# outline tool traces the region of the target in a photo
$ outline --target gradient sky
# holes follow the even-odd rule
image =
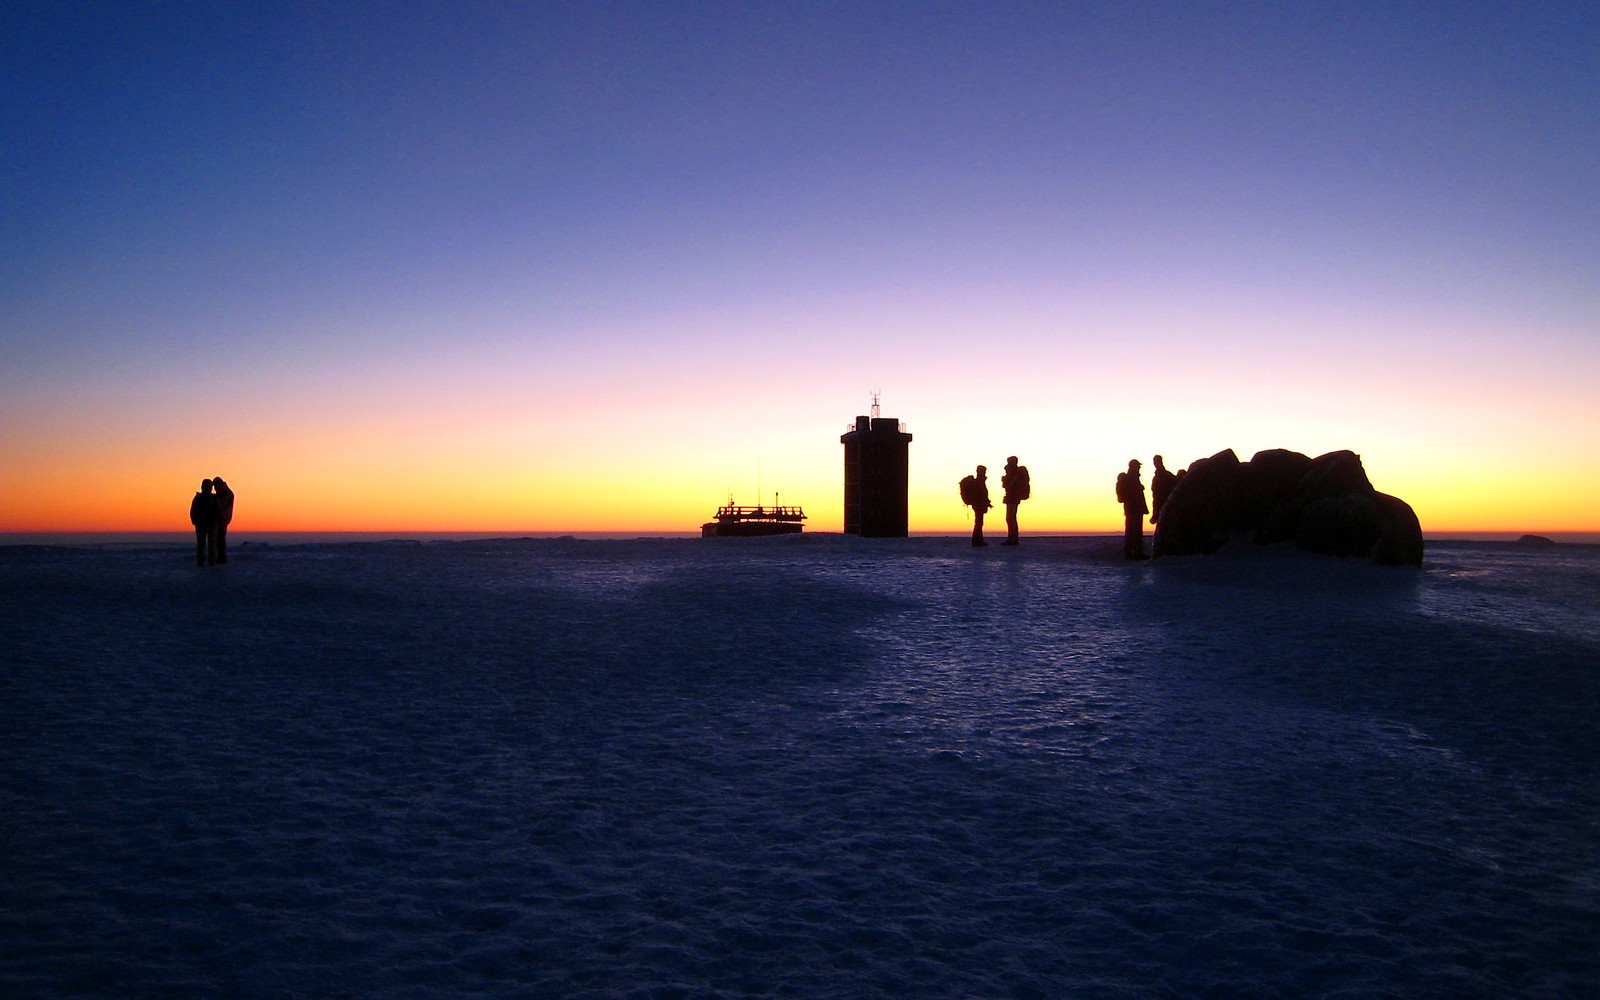
[[[1174,468],[1222,449],[1357,450],[1377,488],[1411,501],[1427,531],[1600,531],[1600,3],[509,4],[483,3],[108,4],[9,0],[0,24],[0,530],[181,530],[200,478],[223,474],[240,497],[234,530],[692,531],[727,497],[804,504],[814,530],[840,530],[842,434],[880,389],[884,414],[906,421],[912,441],[912,530],[962,530],[959,476],[1017,453],[1034,474],[1024,531],[1116,530],[1113,479],[1130,458],[1163,453]]]

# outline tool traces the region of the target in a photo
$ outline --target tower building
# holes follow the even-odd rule
[[[844,533],[868,537],[906,537],[908,533],[909,444],[913,437],[897,419],[881,417],[877,393],[874,393],[870,416],[857,416],[853,428],[841,436],[844,449]]]

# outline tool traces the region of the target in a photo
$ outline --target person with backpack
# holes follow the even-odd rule
[[[1143,560],[1149,558],[1144,550],[1143,525],[1145,515],[1149,512],[1140,475],[1141,464],[1136,458],[1129,462],[1127,472],[1117,475],[1116,498],[1123,506],[1125,518],[1124,558],[1130,560]]]
[[[985,513],[992,507],[987,487],[986,466],[978,465],[975,474],[964,477],[959,483],[960,493],[963,503],[972,508],[974,515],[974,525],[972,537],[972,545],[978,547],[986,546],[987,542],[983,539],[983,522]]]
[[[1003,544],[1007,546],[1018,546],[1017,506],[1030,497],[1031,489],[1029,473],[1026,467],[1018,465],[1017,456],[1009,456],[1001,480],[1003,491],[1003,502],[1006,508],[1007,539]]]

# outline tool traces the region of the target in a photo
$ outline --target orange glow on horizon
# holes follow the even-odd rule
[[[618,419],[624,433],[593,429],[584,419],[560,414],[535,420],[456,421],[443,428],[349,424],[328,435],[307,424],[274,438],[246,431],[225,459],[172,431],[143,438],[121,426],[92,436],[90,443],[46,436],[0,443],[0,531],[16,533],[186,531],[188,501],[204,476],[224,475],[238,496],[234,531],[560,534],[572,532],[694,533],[731,494],[740,503],[780,501],[805,507],[811,532],[842,531],[841,432],[847,421],[777,420],[752,442],[706,424],[706,430],[651,424],[647,418]],[[1406,440],[1359,449],[1374,487],[1410,502],[1426,532],[1600,532],[1600,471],[1559,461],[1571,447],[1559,441],[1500,463],[1494,476],[1477,475],[1491,460],[1458,449],[1432,449]],[[1055,432],[1073,422],[1032,419],[1035,437],[1013,434],[1013,448],[1032,469],[1034,489],[1019,518],[1025,534],[1072,534],[1120,531],[1121,519],[1111,486],[1133,448]],[[925,429],[912,421],[910,531],[957,534],[971,531],[970,514],[957,497],[956,482],[977,454],[998,470],[1007,452],[984,443],[999,433],[929,420]],[[1174,469],[1217,449],[1165,447]],[[995,509],[985,527],[1003,532],[1003,510]],[[1000,500],[998,477],[991,473],[991,495]],[[1004,426],[1024,424],[1008,415]]]
[[[402,481],[380,490],[314,487],[291,481],[257,485],[249,475],[226,477],[238,496],[234,532],[484,532],[514,534],[551,534],[596,532],[679,533],[696,531],[727,496],[699,488],[651,489],[647,484],[501,479]],[[17,477],[4,486],[0,533],[187,531],[187,502],[199,485],[151,474],[127,478],[113,489],[85,490],[71,476]],[[1600,530],[1593,486],[1589,503],[1533,502],[1517,488],[1483,483],[1471,489],[1455,487],[1407,496],[1402,489],[1388,490],[1413,505],[1426,533],[1592,533]],[[1051,535],[1114,533],[1122,529],[1117,505],[1071,496],[1063,501],[1024,503],[1019,515],[1024,534]],[[963,534],[971,531],[971,514],[957,502],[927,490],[911,497],[910,530],[916,534]],[[809,532],[842,531],[842,502],[835,487],[819,503],[787,492],[781,500],[805,507]],[[1004,510],[997,504],[985,520],[987,532],[1004,532]]]

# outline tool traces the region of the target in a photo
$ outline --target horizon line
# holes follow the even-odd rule
[[[482,539],[551,538],[590,536],[623,536],[700,537],[699,528],[538,529],[381,528],[377,529],[329,528],[275,528],[229,531],[243,542],[253,535],[281,536],[294,535],[415,537],[420,536],[471,536]],[[102,537],[133,536],[170,536],[186,539],[194,533],[187,528],[131,529],[0,529],[0,538],[83,536]],[[1551,537],[1592,536],[1600,540],[1600,529],[1564,529],[1536,530],[1489,528],[1423,530],[1424,539],[1443,540],[1465,536],[1475,539],[1491,536],[1518,538],[1526,536],[1547,536]],[[1023,533],[1023,537],[1057,538],[1121,537],[1121,531],[1107,529],[1045,530]],[[969,528],[911,530],[906,537],[967,537]],[[828,536],[855,536],[837,529],[806,530],[803,535]]]

